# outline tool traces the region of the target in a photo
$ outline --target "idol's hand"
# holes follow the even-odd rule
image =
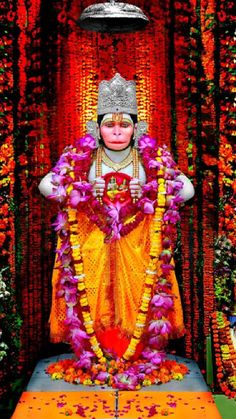
[[[102,197],[104,193],[105,187],[105,180],[103,178],[99,177],[96,177],[93,183],[93,188],[92,192],[94,197]]]
[[[140,198],[141,198],[142,194],[142,188],[140,180],[136,178],[134,178],[130,180],[129,186],[131,197],[134,199],[132,200],[136,200]]]

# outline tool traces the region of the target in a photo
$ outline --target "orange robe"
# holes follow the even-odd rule
[[[135,325],[143,291],[145,276],[145,271],[149,260],[150,234],[152,215],[146,215],[136,228],[120,239],[112,243],[104,243],[104,233],[94,224],[88,218],[84,213],[78,211],[78,235],[82,253],[85,277],[85,281],[92,318],[94,322],[94,329],[102,348],[110,350],[121,356],[127,347]],[[51,341],[55,343],[65,341],[65,327],[63,323],[65,319],[65,302],[63,297],[56,298],[56,292],[58,288],[59,272],[57,264],[55,264],[52,282],[53,290],[50,323]],[[173,270],[169,278],[172,283],[172,293],[175,297],[174,306],[169,318],[172,324],[173,330],[172,337],[178,337],[182,335],[184,330],[182,309],[177,281]]]

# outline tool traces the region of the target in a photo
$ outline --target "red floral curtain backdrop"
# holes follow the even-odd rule
[[[149,133],[171,149],[182,171],[193,180],[196,191],[195,198],[183,208],[176,249],[176,267],[181,290],[187,331],[182,355],[193,358],[203,363],[205,356],[205,341],[209,332],[211,315],[218,306],[214,276],[214,242],[217,237],[225,235],[227,239],[233,239],[232,166],[232,143],[235,133],[233,122],[233,17],[233,1],[161,0],[153,2],[138,0],[132,2],[143,9],[151,21],[144,31],[131,34],[99,34],[81,30],[76,24],[76,20],[84,8],[94,1],[62,0],[2,0],[0,7],[2,26],[0,83],[2,88],[1,112],[3,119],[1,126],[0,182],[1,194],[0,225],[1,265],[7,269],[0,274],[11,289],[11,304],[2,303],[2,339],[11,343],[4,359],[1,375],[3,393],[7,386],[6,376],[15,377],[16,371],[29,370],[42,352],[48,349],[48,321],[51,297],[51,274],[53,265],[55,244],[51,224],[55,209],[40,196],[37,186],[40,180],[54,164],[65,145],[73,143],[75,139],[84,134],[86,121],[96,118],[97,87],[101,80],[110,78],[118,71],[124,78],[136,80],[140,118],[149,121]],[[223,277],[228,300],[219,300],[230,307],[233,294],[229,274]],[[9,373],[8,364],[14,365]]]

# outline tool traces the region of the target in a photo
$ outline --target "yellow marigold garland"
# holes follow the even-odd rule
[[[160,169],[158,181],[158,190],[157,199],[158,205],[156,208],[152,223],[151,232],[150,259],[148,266],[146,270],[146,275],[143,294],[141,299],[141,303],[135,324],[135,328],[128,347],[123,355],[123,359],[128,360],[134,355],[141,338],[147,319],[147,315],[151,298],[153,286],[156,279],[157,271],[157,263],[161,250],[161,242],[163,215],[164,215],[166,203],[166,189],[164,176],[164,169]],[[93,321],[91,317],[84,278],[85,277],[81,252],[80,247],[78,243],[78,239],[76,210],[69,209],[68,214],[68,219],[70,234],[70,241],[74,266],[75,274],[78,280],[79,302],[82,312],[84,327],[88,335],[92,350],[101,363],[105,362],[105,357],[97,339],[93,326]],[[161,163],[161,151],[158,149],[156,160]],[[70,176],[74,176],[73,171]]]

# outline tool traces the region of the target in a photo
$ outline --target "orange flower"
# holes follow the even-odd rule
[[[73,367],[69,367],[71,368],[66,369],[65,373],[71,375],[69,374],[74,374],[75,373],[75,369]]]
[[[168,375],[160,373],[158,377],[162,383],[168,383],[166,382],[170,381],[170,377]]]
[[[9,220],[5,219],[1,219],[0,222],[0,229],[4,229],[3,230],[7,228],[8,221],[7,223],[7,221]]]
[[[6,203],[0,206],[0,214],[1,214],[6,217],[7,215],[8,217],[9,209],[9,205]]]
[[[64,379],[66,382],[73,383],[75,381],[76,377],[74,374],[66,374],[64,377]]]
[[[8,158],[12,157],[14,154],[14,150],[12,145],[8,144],[4,144],[1,146],[0,153],[0,157],[3,158],[7,159]]]
[[[4,242],[6,237],[5,233],[1,232],[0,233],[0,248],[2,246]]]
[[[28,163],[27,158],[23,153],[22,155],[18,157],[19,164],[22,166],[26,165]]]

